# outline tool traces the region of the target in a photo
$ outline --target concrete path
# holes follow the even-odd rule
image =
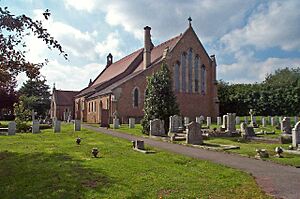
[[[142,140],[148,145],[165,150],[199,159],[207,160],[244,171],[249,173],[256,178],[255,179],[260,187],[267,193],[277,198],[300,199],[300,168],[297,168],[289,166],[285,166],[270,162],[258,160],[237,155],[201,149],[182,145],[159,141],[148,138],[143,137]],[[142,139],[140,137],[118,132],[104,128],[99,128],[86,125],[83,125],[85,128],[100,132],[111,135],[117,137],[129,140]]]

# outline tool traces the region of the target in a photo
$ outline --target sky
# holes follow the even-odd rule
[[[156,45],[184,32],[188,27],[188,17],[192,17],[192,26],[209,55],[215,54],[217,61],[217,78],[232,83],[248,83],[261,82],[269,74],[280,68],[291,67],[300,67],[300,0],[269,1],[259,0],[165,0],[154,1],[144,0],[105,0],[0,0],[0,7],[8,6],[9,10],[15,14],[24,14],[36,20],[42,20],[44,26],[61,44],[70,57],[67,61],[55,50],[49,50],[43,42],[32,36],[26,38],[28,49],[26,56],[31,62],[40,62],[47,58],[50,62],[41,69],[41,73],[46,79],[51,88],[54,82],[57,89],[68,90],[80,90],[87,86],[90,79],[94,80],[105,67],[107,54],[112,53],[115,61],[138,49],[143,47],[143,28],[147,25],[151,27],[152,42]],[[51,15],[50,20],[44,20],[42,14],[46,9],[50,9]],[[19,88],[27,77],[22,73],[18,78]]]

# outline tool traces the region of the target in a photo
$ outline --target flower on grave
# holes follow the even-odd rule
[[[77,138],[76,139],[76,143],[79,145],[81,141],[81,138],[79,137]]]
[[[93,148],[92,151],[93,156],[96,158],[99,152],[100,151],[96,148]]]
[[[283,152],[283,151],[282,147],[276,147],[275,149],[275,153],[276,152],[278,157],[281,157],[281,155]]]

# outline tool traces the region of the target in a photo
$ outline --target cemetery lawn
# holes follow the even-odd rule
[[[153,154],[145,154],[137,152],[131,149],[131,142],[110,136],[83,129],[81,132],[73,132],[73,125],[63,125],[61,133],[54,134],[51,129],[43,130],[41,134],[18,134],[14,136],[0,136],[0,192],[1,198],[66,198],[70,199],[77,198],[179,198],[270,198],[261,191],[251,176],[243,172],[223,166],[204,161],[194,159],[180,155],[170,153],[151,148],[157,152]],[[93,158],[90,151],[95,146],[100,150],[100,158]],[[76,144],[74,139],[78,136],[82,138],[81,146]]]
[[[275,151],[274,151],[276,147],[280,146],[284,148],[284,149],[288,149],[289,144],[276,144],[264,143],[253,141],[249,141],[241,142],[237,141],[242,138],[213,138],[213,137],[208,140],[204,140],[204,143],[209,143],[232,145],[236,146],[240,146],[240,149],[237,149],[227,150],[227,152],[241,154],[239,155],[250,157],[254,157],[256,154],[256,149],[267,149],[268,152],[270,156],[271,157],[264,160],[269,160],[278,163],[286,165],[296,166],[300,166],[300,155],[291,154],[285,153],[282,154],[284,158],[280,158],[274,157],[276,155]]]

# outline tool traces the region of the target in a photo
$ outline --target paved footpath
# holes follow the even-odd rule
[[[277,198],[300,199],[300,168],[297,168],[289,166],[285,166],[270,162],[258,160],[250,158],[244,157],[238,155],[221,152],[212,151],[203,149],[165,142],[155,140],[148,138],[142,138],[146,144],[158,148],[172,152],[184,155],[203,160],[207,160],[244,171],[251,174],[255,179],[260,187],[267,193]],[[111,135],[117,137],[129,140],[141,139],[141,137],[131,135],[114,131],[109,129],[103,128],[94,127],[86,125],[83,125],[85,128],[100,132]]]

